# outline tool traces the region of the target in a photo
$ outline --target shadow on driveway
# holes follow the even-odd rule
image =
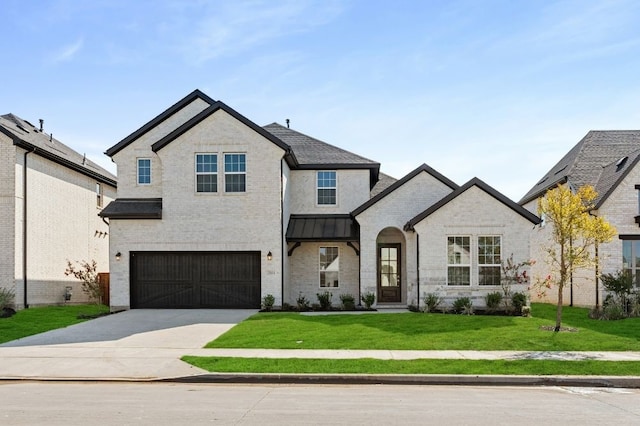
[[[188,334],[193,327],[186,327],[201,324],[219,324],[221,330],[225,330],[258,312],[256,309],[240,310],[192,309],[177,310],[164,309],[134,309],[98,318],[64,328],[51,331],[0,344],[0,347],[16,347],[98,342],[109,342],[116,341],[136,335],[153,332],[181,328],[177,333]],[[218,336],[210,336],[212,340]]]

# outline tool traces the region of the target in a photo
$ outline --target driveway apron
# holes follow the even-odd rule
[[[204,371],[180,361],[180,357],[191,350],[198,349],[225,332],[239,322],[257,312],[256,310],[158,310],[139,309],[126,311],[67,327],[13,341],[0,345],[0,379],[47,379],[76,380],[80,379],[93,380],[119,379],[128,380],[152,380],[202,374]]]

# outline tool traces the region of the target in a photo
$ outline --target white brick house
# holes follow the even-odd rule
[[[519,203],[532,212],[536,211],[539,198],[544,196],[546,191],[560,184],[568,184],[573,190],[587,184],[593,186],[598,193],[594,209],[589,213],[603,217],[616,227],[618,234],[612,241],[598,247],[599,269],[592,268],[579,271],[571,277],[570,283],[564,289],[563,300],[565,304],[590,307],[602,304],[604,294],[599,281],[599,274],[604,273],[614,273],[620,270],[627,270],[634,275],[637,287],[640,280],[640,266],[636,260],[640,254],[640,164],[640,131],[590,131],[525,195]],[[550,228],[545,226],[534,228],[531,239],[533,251],[532,256],[538,260],[532,271],[533,277],[544,277],[550,272],[545,262],[542,248],[550,242]],[[535,291],[532,292],[532,300],[557,303],[557,290],[555,288],[538,297]]]
[[[100,213],[110,221],[111,299],[112,309],[178,307],[259,307],[263,296],[272,294],[277,305],[294,304],[301,295],[314,303],[318,292],[330,291],[336,304],[343,293],[359,299],[364,293],[375,292],[379,306],[402,306],[419,303],[432,271],[429,261],[438,275],[447,270],[447,237],[462,234],[475,238],[489,226],[496,253],[521,253],[524,261],[529,258],[528,239],[514,238],[523,228],[537,222],[538,218],[485,185],[473,180],[473,188],[461,187],[424,164],[398,181],[379,172],[380,164],[275,123],[261,128],[226,105],[196,90],[105,152],[117,163],[119,177],[118,198]],[[446,285],[463,286],[475,294],[497,286],[482,286],[475,275],[466,282],[452,276]],[[454,207],[460,216],[435,212],[423,220],[410,222],[436,205],[440,210]],[[469,259],[469,276],[475,274],[477,259]],[[435,241],[430,232],[437,231],[441,241]]]
[[[108,226],[97,214],[116,197],[116,177],[44,132],[41,126],[37,128],[30,123],[12,114],[0,115],[0,286],[15,292],[15,304],[18,309],[30,306],[64,303],[67,286],[72,287],[72,295],[68,303],[87,302],[87,297],[82,291],[78,280],[64,275],[67,261],[96,260],[100,272],[108,272]]]

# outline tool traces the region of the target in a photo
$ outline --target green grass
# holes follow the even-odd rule
[[[14,316],[7,318],[0,318],[0,343],[3,343],[24,337],[86,321],[87,320],[78,318],[79,315],[95,315],[109,312],[109,307],[102,305],[94,305],[87,305],[51,306],[25,309],[17,312]]]
[[[565,332],[557,333],[541,330],[540,326],[551,326],[555,324],[555,305],[533,304],[532,317],[470,316],[447,314],[427,314],[417,313],[307,316],[294,313],[259,313],[242,322],[217,339],[207,344],[207,348],[364,349],[430,350],[512,350],[535,351],[640,351],[640,317],[616,321],[593,320],[588,318],[588,309],[564,307],[563,326],[578,328],[578,332]]]
[[[318,373],[331,374],[450,374],[485,375],[595,375],[618,376],[640,376],[640,362],[622,361],[624,362],[600,361],[511,360],[438,360],[428,359],[404,361],[400,360],[352,359],[341,360],[323,359],[281,359],[184,356],[184,361],[210,372],[233,372],[274,373],[285,374],[289,373],[308,374]]]

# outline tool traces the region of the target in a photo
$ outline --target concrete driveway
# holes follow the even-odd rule
[[[81,379],[98,380],[102,379],[149,380],[196,375],[205,372],[178,360],[181,356],[193,350],[198,349],[225,332],[239,322],[254,314],[258,310],[128,310],[68,327],[28,337],[0,345],[0,379]]]

